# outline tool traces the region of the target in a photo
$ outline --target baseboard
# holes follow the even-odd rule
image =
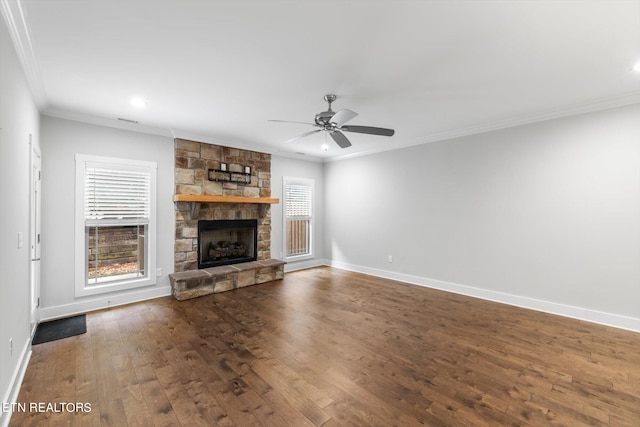
[[[534,310],[604,325],[640,333],[640,319],[573,306],[500,292],[469,286],[452,283],[416,276],[384,270],[350,264],[331,260],[328,265],[341,269],[399,281],[407,283],[455,293]]]
[[[285,265],[284,269],[285,273],[290,272],[311,268],[322,266],[329,265],[328,261],[324,259],[311,259],[309,260],[299,261],[293,262],[289,262]]]
[[[12,376],[11,382],[6,394],[3,398],[1,404],[14,404],[17,400],[24,377],[31,355],[31,338],[25,344],[20,356],[20,361],[17,365]],[[0,427],[7,427],[9,423],[13,412],[5,412],[0,409]]]
[[[155,286],[149,289],[145,289],[116,295],[107,295],[96,298],[84,299],[68,304],[41,308],[40,313],[41,321],[49,320],[88,312],[137,302],[171,295],[171,286],[163,286],[157,287]]]

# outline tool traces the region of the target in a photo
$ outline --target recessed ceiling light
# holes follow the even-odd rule
[[[146,107],[147,103],[148,102],[144,99],[140,97],[135,97],[130,100],[131,105],[137,108],[142,108]]]
[[[321,145],[321,149],[324,151],[328,151],[329,146],[327,145],[329,144],[324,143]]]

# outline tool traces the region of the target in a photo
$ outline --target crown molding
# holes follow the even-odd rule
[[[501,120],[458,129],[453,131],[429,135],[421,138],[422,143],[432,142],[504,129],[567,117],[624,106],[636,103],[640,103],[640,91],[636,91],[587,103],[577,104],[560,108],[556,108],[524,115],[516,116]]]
[[[132,122],[78,113],[70,112],[62,110],[45,110],[40,113],[44,116],[90,124],[118,129],[166,137],[172,137],[171,133],[169,129],[145,125]]]
[[[271,155],[284,158],[288,158],[296,160],[300,160],[309,162],[320,163],[324,163],[325,158],[320,156],[312,155],[308,155],[304,153],[298,152],[278,151],[274,151]]]
[[[454,130],[426,135],[401,144],[387,147],[380,147],[365,151],[343,155],[334,156],[324,159],[325,163],[370,155],[382,152],[400,149],[440,141],[500,130],[567,117],[620,107],[640,103],[640,90],[591,102],[543,111],[530,114],[512,117],[507,119],[460,128]]]
[[[22,66],[29,86],[38,109],[42,112],[46,107],[46,97],[40,71],[33,48],[25,10],[20,0],[0,0],[0,10],[4,19],[18,58]]]
[[[426,135],[397,145],[377,147],[372,149],[348,154],[326,157],[279,150],[275,147],[258,145],[222,137],[199,134],[179,129],[148,126],[88,115],[55,110],[43,111],[44,115],[53,117],[139,132],[174,138],[178,138],[226,146],[271,154],[275,156],[320,163],[328,163],[376,154],[425,144],[440,141],[505,129],[567,117],[640,103],[640,91],[635,91],[616,97],[612,97],[596,102],[582,104],[525,115],[513,117],[503,120],[480,124],[461,128],[450,131]]]

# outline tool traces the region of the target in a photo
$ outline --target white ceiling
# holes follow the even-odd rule
[[[292,1],[204,0],[1,0],[15,37],[21,38],[19,52],[42,113],[260,150],[278,154],[300,153],[326,160],[418,144],[451,137],[640,101],[640,74],[631,70],[640,57],[640,0],[579,1],[500,1],[298,0]],[[354,146],[342,150],[328,138],[330,149],[323,153],[324,132],[285,145],[283,141],[314,128],[305,125],[268,122],[272,119],[312,122],[315,114],[327,108],[322,96],[332,92],[339,96],[332,109],[348,108],[360,114],[348,124],[395,128],[393,138],[347,133]],[[147,108],[137,110],[128,103],[134,95],[147,99]],[[138,125],[123,123],[118,117],[138,121]]]

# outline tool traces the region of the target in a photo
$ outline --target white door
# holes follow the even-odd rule
[[[40,284],[41,242],[41,154],[39,148],[31,144],[31,189],[30,212],[30,250],[31,258],[30,281],[30,311],[31,333],[33,334],[39,320]]]

